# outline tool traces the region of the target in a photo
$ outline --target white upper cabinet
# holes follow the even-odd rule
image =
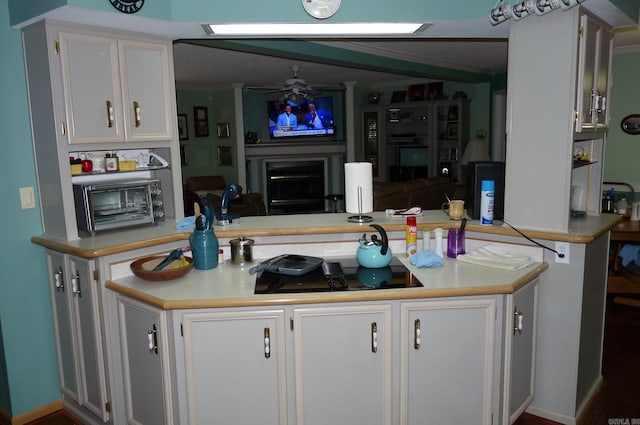
[[[608,110],[609,101],[612,48],[613,36],[610,29],[604,26],[594,17],[587,15],[582,15],[580,19],[580,26],[578,32],[579,40],[578,79],[578,87],[576,99],[577,113],[576,132],[607,127],[609,115]]]
[[[171,81],[168,45],[164,43],[154,43],[74,33],[59,32],[60,54],[66,117],[66,129],[69,143],[101,143],[131,141],[149,141],[172,140],[174,131],[174,119],[171,113]]]

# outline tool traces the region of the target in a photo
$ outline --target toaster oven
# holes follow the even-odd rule
[[[95,183],[74,184],[73,186],[76,216],[79,234],[83,236],[90,236],[100,232],[134,226],[151,225],[163,220],[165,215],[160,181],[156,179],[137,179],[133,180],[123,180]]]

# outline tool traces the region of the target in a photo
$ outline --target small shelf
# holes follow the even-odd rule
[[[72,174],[72,177],[89,176],[108,175],[112,175],[137,172],[152,171],[164,169],[169,169],[170,165],[163,166],[143,167],[129,170],[109,171],[103,171],[99,172],[95,171],[89,172],[87,173],[83,172],[79,174]]]
[[[595,164],[599,161],[581,160],[573,160],[573,169],[578,168],[589,165]]]

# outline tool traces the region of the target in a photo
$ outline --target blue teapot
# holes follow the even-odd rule
[[[374,268],[383,268],[388,266],[392,260],[392,252],[388,245],[388,238],[384,229],[380,225],[374,224],[369,225],[376,229],[380,234],[382,241],[375,234],[371,236],[371,240],[367,240],[365,233],[359,241],[359,246],[357,250],[356,259],[359,265],[363,267]]]

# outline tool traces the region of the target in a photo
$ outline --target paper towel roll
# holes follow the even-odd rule
[[[345,163],[345,203],[347,212],[357,214],[368,213],[373,211],[373,183],[372,164],[368,162],[356,162],[352,163]],[[359,198],[359,193],[361,193],[361,201]]]

